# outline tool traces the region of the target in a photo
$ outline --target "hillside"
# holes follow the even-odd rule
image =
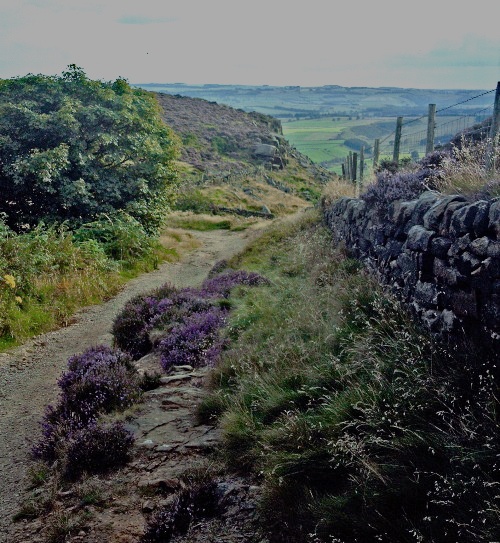
[[[215,206],[244,210],[258,213],[264,206],[274,214],[280,214],[296,210],[317,199],[324,185],[335,177],[332,173],[312,163],[310,159],[296,150],[283,136],[281,123],[278,119],[257,113],[249,113],[223,105],[201,99],[163,94],[155,94],[162,108],[164,121],[180,136],[182,147],[179,168],[181,175],[181,209],[199,211],[206,211]]]
[[[134,86],[157,92],[187,96],[214,101],[247,111],[255,111],[283,119],[338,115],[394,116],[401,115],[408,116],[426,114],[428,103],[437,103],[444,107],[467,100],[481,92],[481,90],[447,89],[421,89],[386,87],[375,88],[367,87],[346,87],[335,85],[329,85],[320,87],[278,86],[206,85],[191,85],[179,83],[153,83],[145,84],[139,83]],[[482,100],[464,104],[460,113],[472,113],[476,110],[489,105],[488,96]]]

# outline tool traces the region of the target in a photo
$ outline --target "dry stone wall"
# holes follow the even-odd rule
[[[500,352],[500,200],[468,202],[462,195],[444,196],[430,191],[411,201],[396,201],[386,206],[371,206],[362,199],[342,198],[324,210],[324,217],[337,242],[343,242],[351,255],[365,262],[369,270],[411,307],[414,312],[432,332],[447,337],[465,331],[470,339],[484,343]]]

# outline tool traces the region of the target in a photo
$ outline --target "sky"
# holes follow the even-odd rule
[[[477,0],[465,3],[454,0],[251,0],[0,0],[0,79],[31,74],[60,75],[70,63],[82,68],[90,78],[108,81],[121,77],[132,83],[160,83],[278,85],[318,86],[325,85],[453,89],[493,89],[500,80],[500,8],[497,0]]]

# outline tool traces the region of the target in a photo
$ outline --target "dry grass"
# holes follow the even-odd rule
[[[342,197],[356,197],[356,185],[346,180],[340,178],[327,184],[322,194],[322,205],[327,207],[334,203],[338,199]]]
[[[177,211],[170,214],[168,218],[169,227],[166,231],[171,238],[175,238],[179,236],[191,236],[192,242],[196,243],[195,237],[184,230],[193,230],[204,231],[221,229],[226,230],[235,230],[237,231],[244,230],[262,221],[255,217],[242,217],[234,215],[217,215],[198,213],[187,211]],[[163,244],[163,235],[161,240]],[[178,243],[182,240],[178,239]]]
[[[438,182],[437,190],[445,194],[454,194],[458,193],[468,195],[480,193],[486,189],[491,188],[496,191],[495,196],[500,192],[498,184],[500,161],[500,146],[498,140],[493,144],[490,139],[472,144],[463,140],[460,146],[453,147],[451,156],[443,162],[443,176]],[[492,187],[496,179],[496,189]]]
[[[200,246],[200,242],[190,233],[178,228],[169,227],[164,229],[160,236],[160,243],[168,250],[173,250],[180,257]]]

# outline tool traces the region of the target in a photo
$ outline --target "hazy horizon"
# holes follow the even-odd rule
[[[129,0],[12,0],[0,0],[0,78],[9,78],[32,73],[58,75],[70,64],[78,64],[92,79],[111,80],[122,77],[133,83],[167,83],[311,87],[333,85],[348,87],[487,90],[495,87],[500,78],[500,38],[496,13],[498,9],[493,0],[476,0],[473,9],[463,10],[450,0],[411,2],[403,0],[382,0],[362,6],[345,1],[336,4],[323,0],[289,3],[279,1],[205,0],[144,0],[140,3]]]

